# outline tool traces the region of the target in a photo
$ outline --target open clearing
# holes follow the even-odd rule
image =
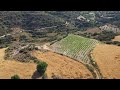
[[[61,78],[65,78],[65,79],[69,78],[67,79],[81,78],[85,79],[89,78],[93,78],[91,72],[81,63],[69,58],[65,56],[60,55],[49,51],[47,52],[43,52],[45,53],[38,51],[34,51],[33,54],[34,56],[43,61],[47,63],[48,64],[47,73],[47,74],[50,79],[53,74]]]
[[[120,43],[120,34],[119,36],[115,36],[115,38],[111,41],[119,41]]]
[[[31,78],[33,74],[36,70],[36,64],[32,63],[22,63],[17,61],[11,60],[4,60],[4,56],[5,52],[4,54],[5,49],[4,47],[4,49],[0,49],[0,79],[10,79],[11,77],[12,76],[16,74],[20,76],[21,79],[31,79]]]
[[[97,28],[90,28],[85,31],[85,32],[90,33],[94,34],[92,33],[99,33],[103,31],[101,30],[100,29],[96,27]]]
[[[120,78],[120,47],[114,45],[110,45],[102,44],[101,45],[97,45],[93,51],[92,54],[93,52],[93,57],[97,63],[101,72],[103,76],[104,77],[109,79],[116,78]]]

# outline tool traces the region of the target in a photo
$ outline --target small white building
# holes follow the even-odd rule
[[[79,20],[86,20],[86,18],[81,15],[78,17],[76,18]]]

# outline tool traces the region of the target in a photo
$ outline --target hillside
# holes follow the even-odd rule
[[[102,44],[101,45],[97,45],[93,51],[92,54],[92,56],[96,62],[99,67],[100,70],[104,78],[111,79],[119,79],[120,77],[120,66],[119,68],[120,64],[120,47],[114,45],[110,45]]]
[[[33,55],[39,59],[40,60],[45,61],[48,65],[47,71],[45,72],[47,72],[47,76],[50,78],[54,77],[53,76],[57,78],[66,79],[88,79],[93,78],[93,77],[90,71],[81,63],[69,58],[65,56],[60,55],[52,52],[51,51],[45,52],[44,53],[39,51],[33,51]]]
[[[84,63],[89,63],[91,62],[89,58],[89,54],[92,49],[98,44],[100,43],[100,42],[94,39],[85,38],[80,36],[76,35],[69,34],[66,38],[62,39],[62,40],[55,43],[51,46],[52,51],[54,51],[54,52],[62,54],[68,56],[77,60],[79,60],[83,62]]]
[[[33,55],[39,59],[48,63],[48,67],[46,72],[47,76],[48,79],[57,78],[70,79],[79,78],[84,79],[93,78],[93,77],[89,70],[82,64],[67,57],[57,54],[51,52],[47,52],[43,53],[39,51],[33,51]],[[33,79],[38,78],[36,79],[41,79],[41,77],[40,77],[38,72],[36,72],[36,64],[34,63],[27,63],[21,62],[14,60],[4,60],[4,57],[6,48],[2,49],[0,49],[0,78],[3,79],[10,79],[13,75],[17,74],[19,75],[21,79]]]
[[[119,65],[120,57],[119,59],[120,53],[120,11],[0,11],[0,79],[6,78],[5,79],[9,78],[10,79],[13,75],[17,74],[23,79],[105,79],[105,78],[109,79],[120,78],[120,70]],[[40,76],[41,72],[43,72],[43,76]],[[46,72],[43,71],[46,70]]]
[[[26,79],[31,79],[33,75],[33,74],[36,70],[36,64],[32,63],[23,63],[13,60],[4,60],[4,56],[6,48],[2,48],[4,49],[0,49],[0,79],[11,79],[11,75],[12,76],[16,74],[17,74],[21,77],[19,78]]]
[[[63,38],[68,34],[71,33],[75,33],[78,31],[87,31],[89,32],[89,28],[93,28],[95,27],[97,28],[102,27],[107,24],[109,23],[110,24],[113,26],[116,25],[119,30],[119,28],[120,22],[119,24],[120,18],[118,17],[120,14],[120,12],[118,11],[111,11],[113,12],[105,11],[0,11],[0,36],[11,33],[11,28],[15,28],[18,27],[21,29],[22,29],[29,34],[31,34],[32,38],[34,38],[33,42],[49,42],[62,39]],[[67,27],[65,24],[67,21]],[[94,32],[97,30],[92,30]],[[109,29],[113,28],[111,27],[112,28],[107,28]],[[91,33],[91,29],[90,31]]]
[[[82,30],[83,29],[84,29],[92,27],[98,27],[107,24],[107,23],[118,26],[118,28],[120,27],[119,25],[120,17],[119,19],[120,12],[118,11],[0,11],[0,31],[4,34],[5,33],[9,32],[9,29],[14,27],[18,27],[18,26],[23,29],[28,30],[33,30],[42,28],[47,27],[56,26],[60,26],[66,22],[66,20],[69,24],[67,28],[69,29],[73,28],[72,29],[78,28]],[[5,30],[3,31],[1,31],[1,30]]]

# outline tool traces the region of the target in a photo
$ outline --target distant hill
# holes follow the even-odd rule
[[[70,24],[70,27],[74,28],[75,27],[81,28],[86,27],[93,27],[95,25],[103,25],[107,23],[113,24],[114,26],[114,24],[118,26],[120,25],[120,17],[119,19],[120,12],[118,11],[0,11],[0,26],[5,27],[3,28],[8,27],[13,27],[20,26],[21,28],[28,29],[34,29],[44,27],[48,27],[52,25],[54,26],[56,25],[60,25],[66,22],[67,20]],[[83,21],[83,19],[79,17],[81,16],[85,18]]]
[[[119,31],[120,19],[119,17],[120,13],[119,11],[0,11],[0,36],[11,33],[11,28],[16,28],[18,27],[22,29],[30,35],[31,33],[31,37],[36,39],[32,40],[38,42],[38,41],[43,42],[49,42],[62,39],[63,38],[67,35],[71,33],[75,33],[83,31],[94,32],[100,31],[98,30],[88,30],[91,28],[95,28],[104,27],[104,25],[112,25],[111,28],[107,28],[108,30],[106,31],[112,31],[116,32],[116,30],[112,27],[115,26],[117,27],[117,31]],[[77,33],[80,34],[82,33]]]

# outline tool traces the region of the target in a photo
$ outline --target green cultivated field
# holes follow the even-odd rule
[[[68,36],[60,41],[53,44],[52,46],[52,50],[55,52],[68,56],[75,59],[80,60],[84,63],[89,63],[90,61],[89,57],[88,56],[88,55],[92,49],[97,45],[95,44],[99,44],[100,42],[94,39],[85,38],[83,37],[71,34],[68,35]]]

